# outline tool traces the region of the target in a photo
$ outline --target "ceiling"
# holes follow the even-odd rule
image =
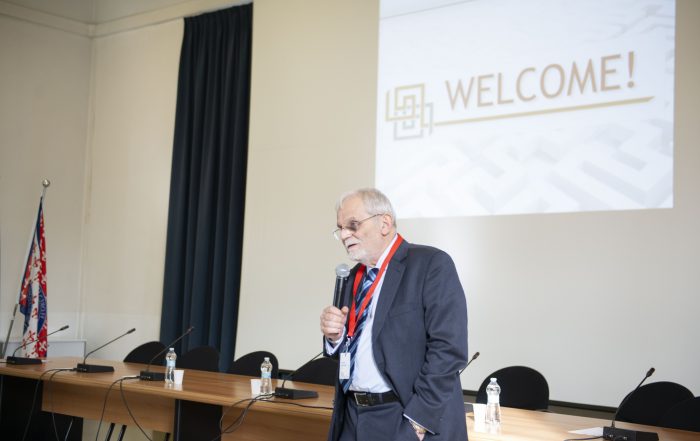
[[[139,14],[186,3],[191,3],[196,0],[0,0],[0,3],[4,3],[22,7],[35,11],[79,22],[85,24],[99,24]]]

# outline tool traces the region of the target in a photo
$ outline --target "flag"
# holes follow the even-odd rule
[[[47,357],[47,304],[46,259],[43,212],[43,194],[40,200],[38,213],[21,284],[19,302],[21,312],[24,316],[24,321],[22,343],[25,356],[35,358]]]

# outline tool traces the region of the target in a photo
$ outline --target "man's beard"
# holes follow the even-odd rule
[[[364,248],[360,248],[357,246],[351,249],[345,249],[348,255],[351,260],[362,263],[367,265],[368,256],[367,252]]]

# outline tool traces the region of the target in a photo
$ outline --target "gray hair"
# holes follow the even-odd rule
[[[336,212],[338,212],[345,201],[346,200],[352,197],[358,197],[362,200],[367,213],[370,215],[389,214],[391,216],[393,226],[396,227],[396,215],[392,205],[388,197],[376,188],[362,188],[342,194],[339,199],[336,205]]]

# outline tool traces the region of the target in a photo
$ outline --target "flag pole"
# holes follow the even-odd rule
[[[42,182],[42,190],[41,199],[43,199],[45,195],[46,191],[46,190],[51,184],[51,183],[48,179],[44,179]]]
[[[2,349],[1,358],[6,358],[7,348],[9,344],[9,340],[14,323],[17,310],[19,306],[19,298],[18,301],[14,306],[13,312],[11,318],[10,324],[8,330]],[[47,189],[51,183],[47,178],[42,181],[42,191],[40,200],[40,204],[42,203]],[[31,239],[30,241],[30,247],[31,245]]]

